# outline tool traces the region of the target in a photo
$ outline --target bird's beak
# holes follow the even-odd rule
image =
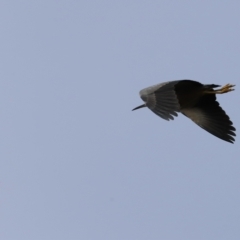
[[[144,105],[141,105],[133,109],[132,110],[132,111],[136,110],[140,108],[146,107],[146,104],[142,104]]]

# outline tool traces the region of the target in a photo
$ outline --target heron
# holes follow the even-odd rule
[[[192,80],[177,80],[173,81],[170,81],[151,86],[141,90],[139,94],[141,98],[145,103],[133,109],[132,111],[145,107],[147,107],[157,115],[166,120],[172,120],[177,117],[179,112],[189,118],[195,123],[205,130],[217,137],[227,142],[234,143],[235,139],[234,138],[236,129],[229,117],[221,107],[216,99],[216,94],[222,94],[230,92],[234,90],[233,87],[236,85],[227,84],[222,87],[220,85],[212,84],[205,84]]]

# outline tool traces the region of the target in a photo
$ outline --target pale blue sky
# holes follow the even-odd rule
[[[216,240],[240,240],[240,142],[237,135],[235,145],[225,142],[207,133],[182,115],[170,122],[163,120],[146,108],[134,112],[130,110],[143,103],[138,93],[142,88],[165,81],[181,79],[192,79],[208,84],[236,83],[236,91],[218,97],[219,101],[231,118],[238,132],[240,120],[239,108],[240,98],[240,1],[235,1],[52,1],[0,1],[0,61],[0,239],[7,240],[155,240]]]

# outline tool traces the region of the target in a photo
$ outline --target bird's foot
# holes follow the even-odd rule
[[[221,94],[226,93],[232,91],[234,91],[233,87],[236,86],[231,84],[226,84],[226,85],[219,89],[214,91],[216,95],[217,94]]]

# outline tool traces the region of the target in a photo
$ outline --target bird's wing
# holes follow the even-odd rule
[[[219,104],[216,100],[216,99],[215,95],[205,95],[201,101],[194,107],[193,108],[189,108],[181,109],[181,112],[188,117],[198,125],[202,128],[204,129],[215,136],[221,139],[232,143],[235,141],[234,136],[236,136],[235,132],[234,134],[235,128],[231,125],[233,124],[230,119],[228,115],[225,112],[219,105]]]
[[[146,106],[150,109],[156,114],[162,118],[166,120],[174,119],[174,116],[178,116],[177,112],[180,112],[180,107],[174,88],[175,84],[179,82],[180,81],[171,81],[173,82],[162,83],[146,89],[143,89],[140,93],[142,99],[146,101]]]

